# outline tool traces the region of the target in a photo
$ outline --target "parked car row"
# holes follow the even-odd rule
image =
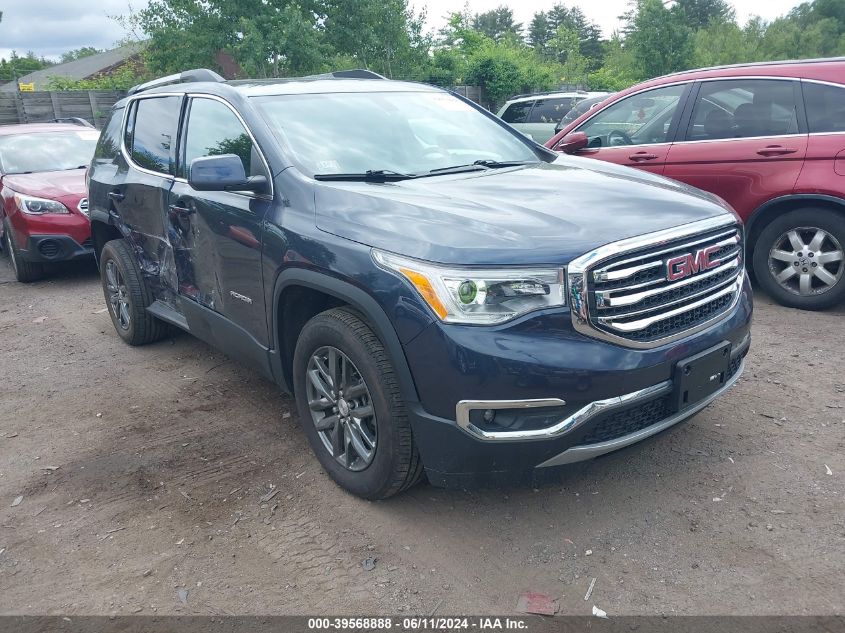
[[[565,126],[546,146],[569,154],[612,162],[672,178],[716,194],[728,202],[746,222],[748,262],[762,288],[784,305],[811,310],[829,307],[845,299],[845,116],[845,59],[743,65],[685,72],[655,79],[622,91]]]
[[[499,109],[498,116],[518,130],[537,142],[544,143],[558,131],[557,127],[565,116],[583,101],[588,100],[592,103],[607,97],[609,93],[603,92],[570,91],[520,95],[511,98]]]
[[[23,282],[35,281],[41,277],[47,264],[93,256],[85,179],[85,172],[91,160],[100,133],[83,122],[0,126],[0,183],[2,238],[17,280]]]

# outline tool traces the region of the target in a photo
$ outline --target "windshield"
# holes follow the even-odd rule
[[[286,147],[301,170],[310,175],[365,173],[369,170],[387,170],[403,174],[422,174],[460,165],[470,165],[477,161],[512,161],[539,162],[538,157],[527,144],[464,102],[445,92],[399,92],[310,94],[254,97],[263,115],[282,145]]]
[[[5,136],[0,136],[0,163],[5,174],[14,174],[75,169],[90,164],[100,134],[96,130],[83,128],[78,130],[42,132]]]

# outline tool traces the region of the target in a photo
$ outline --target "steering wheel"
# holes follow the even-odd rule
[[[634,145],[630,136],[622,130],[613,130],[607,134],[608,147],[609,146]]]

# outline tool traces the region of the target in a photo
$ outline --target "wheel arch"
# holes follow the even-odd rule
[[[105,245],[108,241],[124,238],[121,232],[111,223],[92,216],[91,223],[91,234],[95,259],[99,267],[100,256]]]
[[[384,345],[396,371],[403,398],[409,402],[418,402],[418,396],[401,342],[387,314],[372,296],[360,288],[344,280],[316,271],[295,267],[281,272],[275,281],[272,308],[272,334],[274,338],[276,373],[280,382],[289,392],[293,393],[292,367],[295,345],[302,328],[309,319],[323,311],[336,307],[349,306],[365,321]]]
[[[746,223],[747,262],[753,261],[753,254],[754,246],[764,228],[773,220],[783,214],[807,206],[830,209],[845,216],[845,199],[825,194],[793,194],[782,196],[769,201],[757,208],[751,215]]]

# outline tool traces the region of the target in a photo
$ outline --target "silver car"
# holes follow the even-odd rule
[[[498,116],[521,132],[539,143],[543,143],[552,137],[555,133],[555,127],[567,113],[581,101],[589,98],[605,96],[610,93],[579,91],[569,91],[526,95],[519,95],[508,100],[498,112]]]

